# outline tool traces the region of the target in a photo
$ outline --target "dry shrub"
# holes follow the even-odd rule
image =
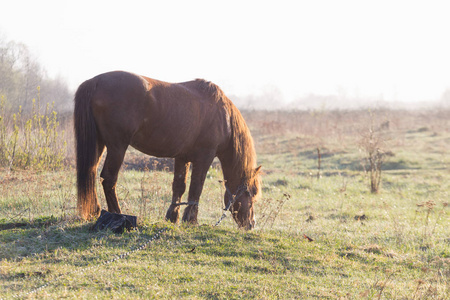
[[[1,96],[0,105],[0,166],[10,168],[48,170],[52,170],[61,168],[65,159],[67,143],[64,139],[65,132],[60,129],[59,121],[57,117],[57,113],[53,108],[53,104],[47,104],[44,110],[40,108],[40,89],[38,86],[38,97],[32,101],[32,112],[25,117],[20,106],[18,112],[12,114],[7,111],[8,104],[5,96]]]
[[[361,133],[361,138],[359,142],[360,148],[364,151],[366,164],[363,164],[365,170],[368,172],[370,181],[370,189],[371,193],[378,193],[381,185],[381,180],[382,166],[386,158],[391,153],[386,150],[388,137],[387,136],[387,127],[385,122],[380,126],[374,126],[374,118],[372,114],[370,116],[370,123],[369,128]]]
[[[262,229],[268,226],[272,228],[277,218],[286,202],[291,198],[291,195],[287,193],[283,193],[283,195],[280,199],[276,200],[272,199],[273,198],[265,199],[264,202],[263,207],[261,207],[261,215],[259,223],[261,224],[260,227]]]

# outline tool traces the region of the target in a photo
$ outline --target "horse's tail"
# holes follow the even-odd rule
[[[100,211],[100,206],[97,199],[97,195],[95,185],[98,161],[100,156],[98,147],[96,126],[91,107],[91,100],[96,89],[97,80],[91,78],[80,85],[75,95],[74,120],[74,127],[76,146],[77,189],[77,206],[80,216],[84,219],[90,219],[98,216]]]

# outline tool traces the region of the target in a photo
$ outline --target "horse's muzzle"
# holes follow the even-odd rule
[[[246,230],[250,230],[254,229],[256,225],[256,221],[254,220],[253,220],[249,222],[247,222],[249,223],[245,226],[242,227]]]

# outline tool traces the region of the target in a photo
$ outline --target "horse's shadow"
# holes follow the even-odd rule
[[[117,255],[137,248],[141,245],[149,240],[155,233],[159,226],[155,226],[148,228],[142,226],[136,230],[126,231],[122,234],[113,233],[110,229],[98,231],[91,230],[96,222],[86,222],[78,220],[59,220],[55,218],[44,222],[13,222],[0,224],[0,244],[2,248],[0,252],[0,261],[17,262],[35,257],[43,263],[52,264],[56,262],[62,262],[78,266],[89,265],[95,261],[111,259],[106,253],[113,253]],[[72,259],[77,255],[79,259]]]

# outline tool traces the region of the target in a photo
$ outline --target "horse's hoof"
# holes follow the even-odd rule
[[[183,222],[190,223],[188,224],[196,225],[198,224],[197,220],[198,208],[197,206],[187,206],[185,210],[183,216]]]
[[[188,220],[183,218],[183,222],[186,224],[193,225],[195,226],[199,224],[198,223],[196,219],[194,219]]]
[[[179,218],[179,209],[178,207],[174,207],[171,205],[167,211],[165,219],[168,221],[169,221],[176,224],[178,222]]]

